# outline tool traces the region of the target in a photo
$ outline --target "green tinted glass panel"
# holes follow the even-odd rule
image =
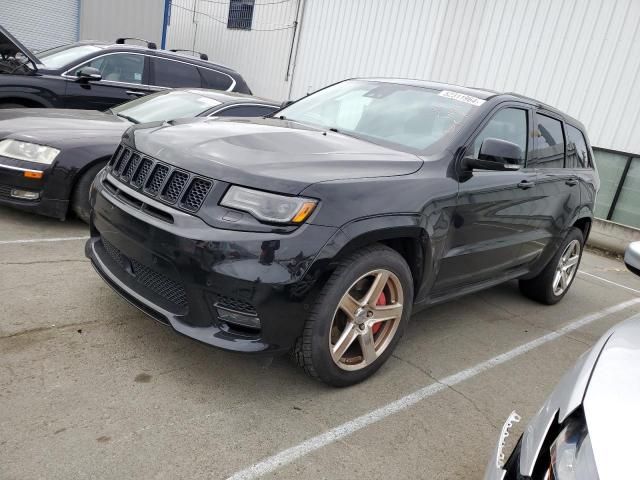
[[[634,227],[640,228],[640,158],[634,158],[631,163],[613,214],[611,220],[615,222]]]
[[[621,178],[628,156],[620,154],[596,150],[594,152],[596,167],[597,167],[601,183],[596,202],[595,215],[599,218],[606,219],[619,182]]]

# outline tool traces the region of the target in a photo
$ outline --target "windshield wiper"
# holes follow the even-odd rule
[[[135,124],[139,124],[140,122],[134,118],[120,113],[117,113],[116,116],[120,117],[129,121]]]

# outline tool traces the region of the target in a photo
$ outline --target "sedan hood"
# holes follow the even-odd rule
[[[36,109],[23,108],[25,109],[16,109],[0,110],[0,139],[9,137],[45,143],[52,146],[63,145],[70,140],[85,138],[92,138],[99,141],[106,140],[118,142],[119,137],[132,123],[110,114],[92,110]]]
[[[637,439],[640,432],[640,414],[637,409],[640,404],[640,314],[616,327],[601,353],[591,377],[584,401],[584,411],[600,480],[614,480],[628,478],[637,474],[639,463],[636,457],[638,443]]]
[[[35,70],[40,63],[36,56],[0,25],[0,53],[5,57],[14,57],[19,53],[21,53],[30,60]]]
[[[345,180],[372,177],[407,175],[417,171],[423,163],[419,157],[334,132],[321,130],[286,121],[274,119],[199,119],[186,121],[180,121],[153,127],[135,126],[124,136],[138,150],[148,155],[205,176],[233,183],[286,193],[297,194],[310,184],[335,180]]]

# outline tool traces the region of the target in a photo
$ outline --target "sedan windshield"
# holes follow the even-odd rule
[[[422,151],[455,132],[465,118],[484,101],[452,92],[393,83],[363,80],[351,80],[336,84],[307,97],[278,112],[278,117],[327,129],[373,141],[378,140],[416,151]]]
[[[196,91],[186,90],[174,90],[161,92],[140,98],[114,107],[110,111],[114,114],[137,123],[174,120],[172,119],[195,117],[220,104],[217,100],[203,95]]]
[[[53,69],[57,69],[76,62],[88,54],[96,52],[100,50],[100,48],[93,45],[66,45],[46,50],[38,53],[37,56],[40,61],[46,68]]]

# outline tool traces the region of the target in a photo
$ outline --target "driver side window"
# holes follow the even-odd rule
[[[143,79],[145,57],[141,55],[122,53],[98,57],[74,69],[70,74],[75,77],[78,71],[86,67],[92,67],[96,68],[100,71],[103,80],[135,84],[141,84]]]
[[[487,138],[494,138],[511,142],[519,146],[522,153],[518,163],[523,166],[527,150],[527,120],[528,116],[526,110],[517,108],[505,108],[496,113],[477,136],[472,144],[473,154],[473,158],[478,158],[482,142]]]

